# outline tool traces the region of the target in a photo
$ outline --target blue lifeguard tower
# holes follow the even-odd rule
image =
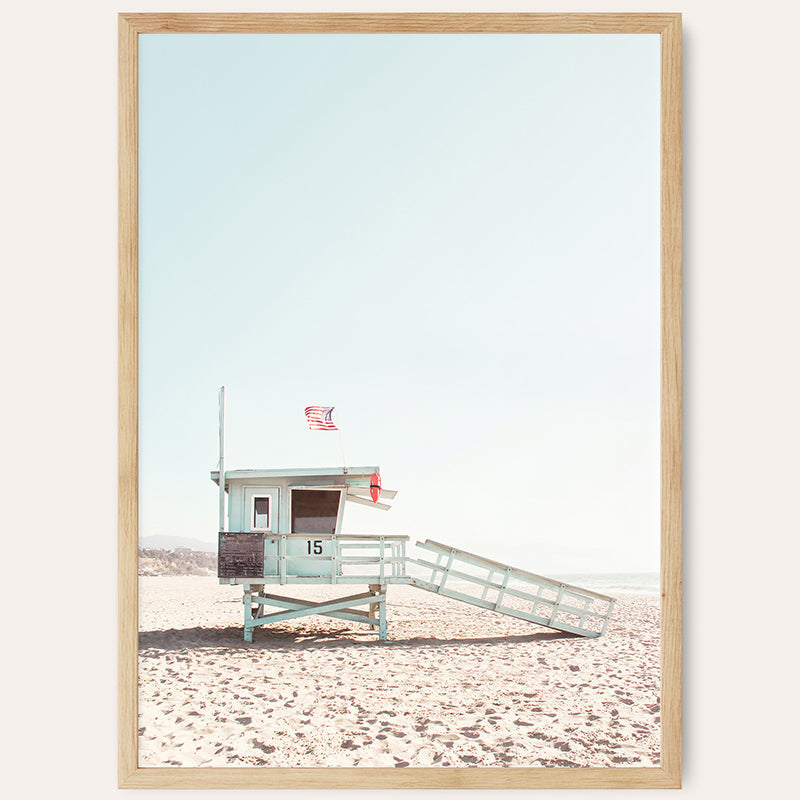
[[[220,395],[220,469],[211,472],[211,478],[220,488],[220,523],[218,543],[218,577],[221,584],[240,584],[244,591],[244,640],[252,642],[255,627],[316,614],[373,627],[382,641],[387,638],[386,605],[388,587],[392,584],[409,585],[501,614],[581,636],[596,637],[605,633],[616,600],[611,597],[519,569],[431,540],[416,543],[424,554],[412,558],[407,551],[408,535],[341,534],[346,504],[352,502],[387,511],[398,492],[382,489],[378,501],[371,499],[370,486],[380,472],[379,466],[319,468],[224,470],[224,390]],[[320,602],[269,593],[268,586],[290,584],[366,585],[366,591]],[[267,614],[267,607],[281,609]]]

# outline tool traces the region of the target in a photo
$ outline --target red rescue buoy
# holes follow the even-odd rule
[[[381,479],[379,473],[376,472],[371,475],[370,482],[370,496],[373,502],[377,502],[381,493]]]

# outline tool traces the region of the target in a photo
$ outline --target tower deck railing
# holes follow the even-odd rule
[[[220,578],[223,583],[275,584],[300,583],[362,584],[408,583],[406,573],[408,536],[399,535],[331,534],[267,534],[265,538],[264,565],[263,577]]]

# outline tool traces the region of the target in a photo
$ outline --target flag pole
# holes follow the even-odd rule
[[[341,450],[342,452],[343,470],[345,474],[347,473],[346,460],[343,442],[343,436],[342,438],[341,428],[338,428],[339,437]]]
[[[344,474],[347,474],[346,460],[344,447],[343,440],[341,424],[341,414],[337,411],[337,423],[336,428],[338,433],[342,455],[343,466],[343,470]]]
[[[225,518],[225,474],[224,451],[225,417],[225,388],[223,385],[219,390],[219,531],[224,533],[226,529]]]

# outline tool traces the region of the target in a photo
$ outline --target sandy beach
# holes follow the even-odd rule
[[[241,587],[220,586],[214,577],[141,577],[140,582],[139,753],[140,766],[393,767],[647,767],[659,764],[660,734],[659,602],[656,594],[620,594],[607,634],[597,640],[574,637],[405,586],[389,586],[388,602],[389,642],[377,642],[377,634],[363,627],[317,615],[258,628],[252,645],[243,641]],[[347,587],[271,587],[272,592],[318,599],[349,593]]]

